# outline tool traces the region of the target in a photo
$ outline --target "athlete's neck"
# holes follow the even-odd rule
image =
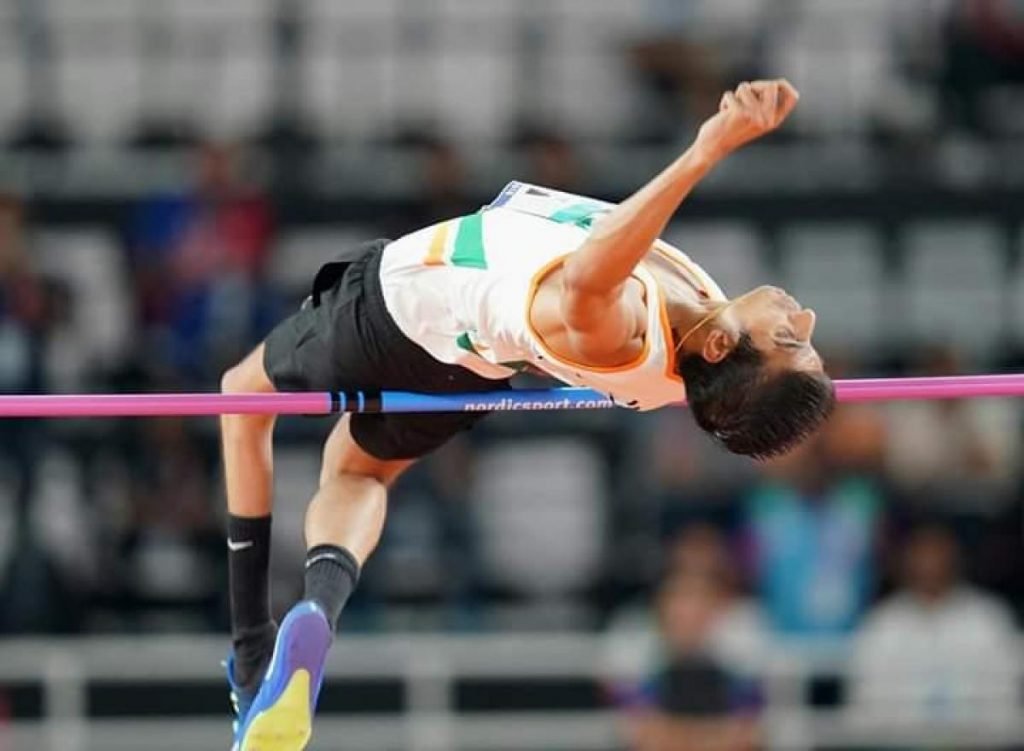
[[[676,344],[689,332],[693,332],[684,343],[680,351],[686,353],[699,353],[710,326],[702,326],[696,331],[692,330],[703,320],[726,305],[729,301],[709,299],[696,285],[691,274],[681,273],[679,268],[653,263],[645,266],[657,279],[660,287],[663,291],[670,325],[673,332],[673,339]]]
[[[700,299],[695,293],[690,300],[688,295],[677,295],[669,294],[666,302],[669,321],[673,334],[673,341],[677,347],[681,338],[687,337],[679,350],[680,353],[696,354],[701,351],[710,326],[706,325],[694,332],[694,328],[714,313],[728,305],[729,301]]]

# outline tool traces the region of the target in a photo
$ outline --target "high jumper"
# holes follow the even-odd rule
[[[692,145],[660,174],[619,205],[514,182],[478,213],[445,221],[392,241],[377,241],[348,250],[318,271],[304,306],[277,326],[256,349],[222,376],[222,391],[231,394],[323,391],[406,390],[438,395],[498,391],[521,369],[538,370],[569,385],[589,387],[625,406],[644,411],[686,399],[699,426],[732,452],[763,458],[786,452],[820,426],[835,404],[835,391],[811,342],[816,316],[779,288],[763,286],[729,300],[699,264],[658,238],[681,203],[707,173],[731,152],[777,128],[791,114],[800,96],[787,80],[746,82],[723,96],[718,111],[701,126]],[[228,511],[230,594],[233,649],[227,667],[236,709],[235,751],[301,751],[309,742],[326,656],[342,610],[380,536],[385,517],[388,486],[414,462],[485,416],[485,410],[424,414],[346,414],[337,422],[324,446],[319,488],[306,511],[305,595],[277,627],[270,615],[268,572],[271,527],[273,414],[225,414],[221,419]]]

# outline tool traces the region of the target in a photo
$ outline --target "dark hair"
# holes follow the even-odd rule
[[[755,348],[749,335],[744,333],[731,353],[718,363],[710,363],[698,354],[689,355],[679,362],[678,371],[685,383],[688,404],[699,426],[733,453],[764,459],[786,453],[818,429],[835,407],[834,386],[826,374],[784,370],[776,374],[765,371],[763,355]]]

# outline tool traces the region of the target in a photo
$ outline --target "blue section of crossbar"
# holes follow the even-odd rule
[[[385,391],[376,398],[368,398],[365,392],[354,391],[338,392],[332,403],[338,412],[393,413],[487,411],[545,411],[563,409],[605,409],[617,406],[609,397],[593,390],[582,388],[560,388],[556,389],[538,389],[442,395],[421,394],[406,392]]]

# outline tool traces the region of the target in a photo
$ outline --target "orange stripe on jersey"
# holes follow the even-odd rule
[[[712,297],[711,292],[704,278],[697,270],[693,261],[689,259],[678,249],[658,238],[653,244],[652,248],[655,253],[683,270],[690,280],[704,296]]]
[[[677,348],[673,340],[673,333],[668,314],[667,300],[663,289],[655,278],[655,283],[659,289],[659,314],[666,346],[666,377],[670,380],[684,383],[682,378],[677,371],[678,353]]]
[[[447,240],[452,222],[451,220],[438,225],[431,240],[429,248],[423,262],[426,265],[443,265]]]

